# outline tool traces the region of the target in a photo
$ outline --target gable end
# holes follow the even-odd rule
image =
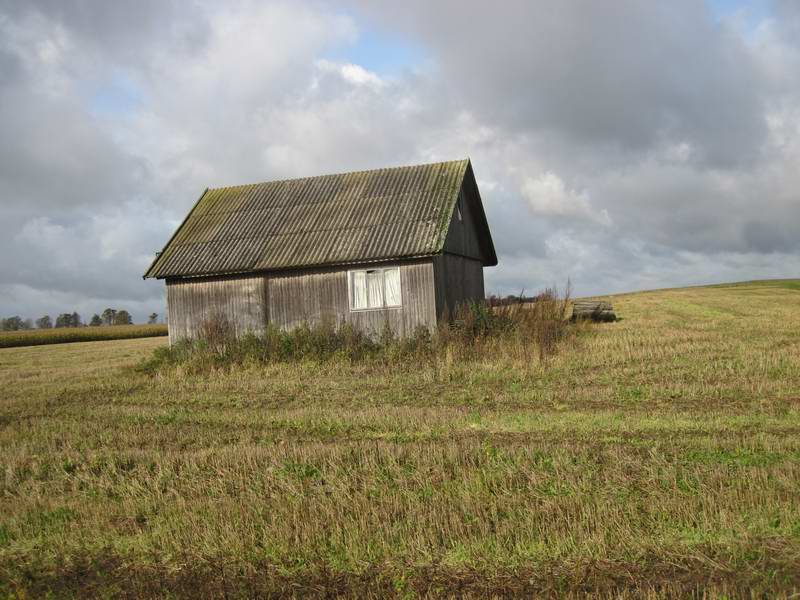
[[[453,205],[445,239],[441,249],[443,253],[456,255],[481,261],[484,266],[496,266],[497,258],[479,192],[470,163],[468,163],[457,198]]]

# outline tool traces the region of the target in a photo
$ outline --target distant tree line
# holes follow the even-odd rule
[[[133,325],[132,317],[127,310],[107,308],[100,314],[94,314],[88,323],[84,323],[77,312],[69,313],[63,313],[57,316],[54,322],[49,315],[45,315],[35,320],[35,327],[39,329],[63,328],[91,326],[91,327],[117,325]],[[0,330],[7,331],[29,330],[34,328],[34,321],[16,316],[0,319]],[[158,313],[151,313],[148,318],[148,324],[154,324],[158,322]]]
[[[525,296],[524,292],[518,295],[511,294],[506,296],[490,295],[487,299],[487,303],[491,306],[499,306],[510,305],[534,301],[537,297]]]
[[[0,330],[5,331],[13,331],[24,330],[33,328],[33,322],[29,319],[24,319],[18,316],[12,316],[12,317],[0,319]]]

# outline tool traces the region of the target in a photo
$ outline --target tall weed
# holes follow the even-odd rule
[[[168,348],[162,348],[138,368],[147,372],[176,367],[195,373],[241,365],[252,365],[298,361],[336,361],[393,365],[426,361],[449,363],[501,356],[524,361],[538,360],[544,362],[558,351],[559,343],[578,327],[568,322],[569,290],[568,286],[563,295],[555,288],[546,290],[532,299],[494,306],[484,301],[461,304],[433,330],[420,326],[409,335],[399,336],[387,323],[372,335],[359,330],[349,323],[339,323],[326,319],[313,323],[304,323],[291,331],[283,331],[269,325],[263,334],[248,334],[237,336],[225,315],[214,315],[201,325],[199,339],[182,340]]]

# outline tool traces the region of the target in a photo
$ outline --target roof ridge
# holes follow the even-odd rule
[[[248,206],[241,206],[228,210],[208,211],[204,212],[202,216],[215,215],[213,216],[226,215],[230,215],[240,213],[261,212],[281,208],[286,208],[289,204],[279,204],[260,209],[253,209]],[[398,194],[394,194],[389,192],[376,196],[370,196],[366,199],[373,200],[379,200],[417,194],[413,191],[406,191]],[[428,194],[432,196],[437,193],[449,188],[448,184],[442,184],[433,187],[428,190]],[[328,202],[332,200],[321,200],[320,202]],[[308,202],[304,204],[313,204],[318,202]],[[348,201],[339,199],[336,201],[344,202]],[[262,184],[248,184],[251,185],[264,185]],[[297,206],[297,203],[293,203],[292,206]],[[442,163],[431,163],[434,164],[444,164]],[[267,184],[273,182],[263,182]],[[212,189],[208,191],[216,191]]]
[[[225,190],[231,190],[258,186],[270,183],[286,183],[330,177],[359,175],[383,171],[389,171],[412,168],[432,167],[438,165],[462,163],[467,163],[471,159],[467,158],[460,159],[412,164],[399,165],[391,167],[382,167],[370,169],[337,172],[318,175],[307,176],[267,180],[251,183],[228,186],[212,187],[207,188],[207,192],[213,192]]]

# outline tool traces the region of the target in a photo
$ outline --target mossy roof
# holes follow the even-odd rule
[[[435,255],[442,252],[454,208],[465,176],[472,176],[469,159],[454,161],[276,181],[206,190],[147,271],[145,277],[164,278],[265,271],[358,263]],[[490,237],[488,247],[493,248]]]

